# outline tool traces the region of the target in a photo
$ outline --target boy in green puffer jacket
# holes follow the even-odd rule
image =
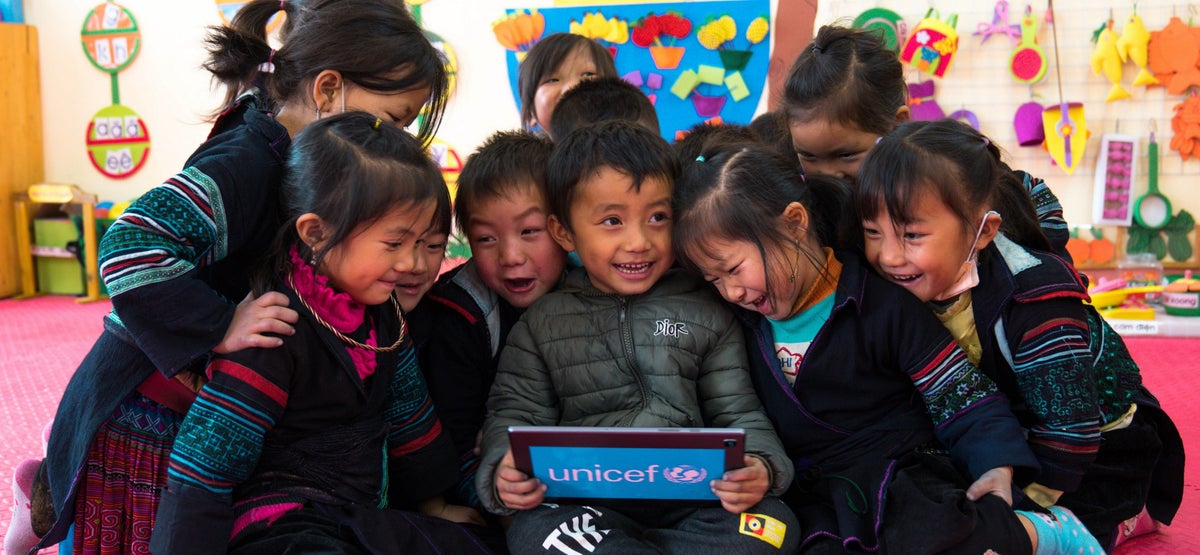
[[[515,514],[508,532],[509,547],[514,553],[551,551],[604,553],[667,552],[712,553],[786,553],[796,551],[800,533],[793,514],[776,496],[787,489],[794,472],[749,380],[743,335],[724,302],[698,278],[673,267],[670,197],[679,166],[669,145],[659,136],[631,122],[609,122],[576,129],[555,146],[547,167],[550,233],[565,250],[577,252],[583,267],[570,271],[563,286],[536,301],[511,330],[489,398],[476,485],[483,507],[498,514]],[[545,486],[514,467],[506,430],[511,425],[662,427],[738,427],[746,429],[745,465],[711,482],[722,508],[543,505]],[[742,524],[749,518],[771,530],[773,534],[750,534]]]

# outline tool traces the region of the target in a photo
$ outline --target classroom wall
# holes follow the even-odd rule
[[[1160,189],[1180,208],[1200,215],[1199,160],[1184,161],[1169,148],[1171,116],[1183,96],[1168,96],[1163,88],[1132,87],[1135,66],[1126,63],[1124,82],[1134,98],[1113,103],[1103,102],[1111,83],[1091,72],[1092,32],[1112,14],[1119,30],[1131,7],[1126,1],[1062,0],[1055,3],[1063,98],[1084,103],[1091,136],[1083,164],[1071,176],[1055,166],[1041,149],[1017,146],[1011,120],[1017,106],[1033,98],[1046,105],[1059,102],[1058,78],[1053,67],[1043,81],[1030,87],[1016,83],[1006,69],[1012,45],[1001,35],[984,42],[970,34],[981,23],[991,23],[995,2],[984,0],[961,2],[917,0],[843,0],[820,2],[816,22],[848,21],[863,10],[882,5],[899,13],[913,26],[931,5],[957,10],[960,50],[945,78],[938,81],[936,99],[946,112],[967,108],[979,116],[982,130],[1007,151],[1012,165],[1045,178],[1063,202],[1067,219],[1073,224],[1091,223],[1094,168],[1102,134],[1118,132],[1138,136],[1142,159],[1135,184],[1138,193],[1146,188],[1145,143],[1151,127],[1156,123],[1161,154]],[[118,75],[121,103],[139,112],[149,129],[153,149],[145,166],[129,179],[109,179],[93,169],[82,145],[88,120],[111,100],[110,76],[92,66],[80,47],[80,31],[84,17],[97,0],[27,0],[25,16],[40,32],[46,180],[74,183],[107,199],[121,200],[138,195],[174,173],[207,132],[206,116],[222,98],[201,68],[203,27],[221,22],[212,0],[122,0],[137,19],[144,43],[137,60]],[[554,5],[552,0],[517,2],[497,0],[430,0],[420,7],[424,26],[442,36],[455,50],[459,63],[459,84],[439,134],[465,157],[494,130],[518,126],[517,108],[509,94],[503,52],[492,36],[490,23],[503,16],[505,7],[538,7]],[[1187,6],[1157,0],[1138,2],[1138,10],[1151,30],[1161,29],[1174,12],[1187,19]],[[1053,60],[1051,28],[1044,25],[1037,39]],[[1024,3],[1012,2],[1008,22],[1018,23]],[[1044,14],[1046,2],[1035,2],[1035,14]],[[910,81],[918,78],[916,71],[910,70]]]

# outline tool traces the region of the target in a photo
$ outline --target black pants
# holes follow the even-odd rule
[[[796,553],[801,532],[794,516],[784,503],[776,498],[768,497],[745,513],[732,514],[719,507],[703,508],[633,507],[617,508],[544,504],[535,509],[518,512],[508,532],[508,546],[512,553],[583,555],[606,554],[632,555],[646,553],[684,553],[688,555],[723,555]]]

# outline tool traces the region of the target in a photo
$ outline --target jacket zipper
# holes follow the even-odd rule
[[[632,332],[627,316],[628,302],[624,297],[617,296],[619,311],[619,328],[624,354],[627,362],[632,370],[641,395],[641,409],[645,409],[649,404],[649,394],[639,366],[634,355]],[[633,424],[632,416],[625,424]]]

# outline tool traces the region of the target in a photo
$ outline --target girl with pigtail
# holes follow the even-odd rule
[[[250,348],[276,348],[294,331],[298,315],[281,292],[251,292],[249,273],[279,229],[283,216],[279,201],[291,139],[313,121],[347,110],[364,110],[388,125],[407,126],[428,106],[418,137],[429,140],[441,117],[448,82],[441,55],[426,38],[401,1],[384,0],[252,0],[241,9],[229,27],[211,28],[206,40],[210,56],[204,66],[227,92],[208,139],[187,159],[181,171],[141,196],[111,227],[99,245],[101,275],[112,298],[113,312],[105,318],[103,333],[69,382],[56,414],[44,462],[53,508],[35,507],[35,534],[41,537],[34,550],[71,538],[74,553],[146,553],[167,471],[167,459],[179,427],[205,377],[204,370],[210,358]],[[278,51],[267,42],[266,22],[280,11],[288,17]]]

